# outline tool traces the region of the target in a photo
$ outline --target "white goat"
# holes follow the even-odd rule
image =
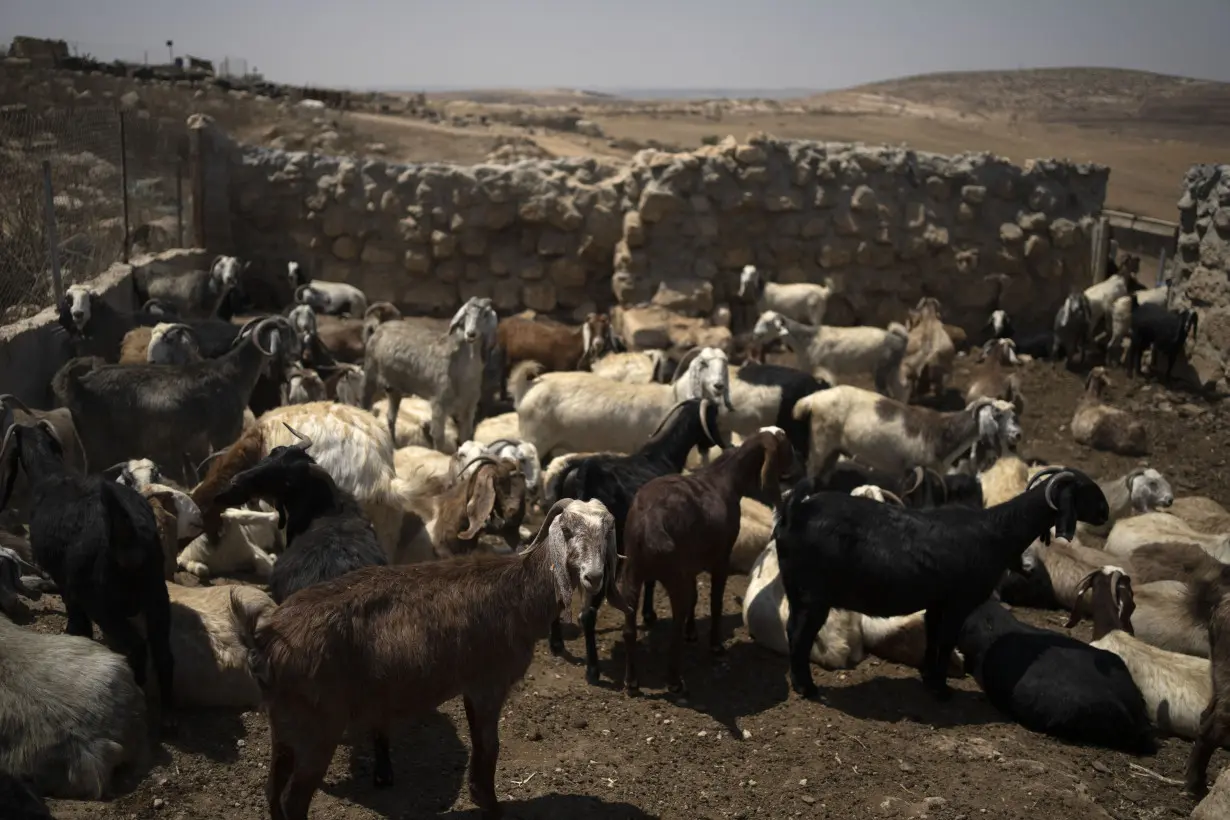
[[[202,358],[195,333],[190,326],[178,323],[158,323],[151,331],[145,359],[151,364],[182,365],[201,361]]]
[[[103,475],[139,492],[143,492],[150,488],[153,492],[165,492],[173,498],[177,523],[177,539],[182,540],[195,537],[202,532],[202,516],[200,510],[189,494],[177,487],[168,485],[158,465],[152,459],[135,459],[123,462],[103,471]]]
[[[1116,301],[1128,295],[1129,289],[1129,279],[1133,274],[1126,263],[1119,272],[1094,285],[1088,287],[1082,292],[1088,303],[1090,313],[1089,318],[1088,337],[1092,342],[1103,325],[1111,320]]]
[[[391,437],[395,439],[399,405],[403,395],[414,394],[430,400],[432,407],[429,435],[432,447],[446,450],[445,423],[449,416],[456,421],[459,441],[470,440],[474,435],[475,418],[482,391],[484,365],[483,352],[483,333],[495,313],[488,303],[471,298],[453,317],[445,335],[415,320],[393,320],[379,325],[368,340],[364,363],[365,384],[363,406],[370,409],[377,387],[383,388],[388,396],[388,426]]]
[[[0,770],[11,776],[29,779],[38,793],[55,797],[97,801],[109,791],[114,770],[122,764],[140,761],[146,752],[145,695],[136,684],[125,657],[86,637],[44,634],[16,626],[5,617],[0,617],[0,713],[3,717],[5,742],[0,745]]]
[[[1222,563],[1230,563],[1230,534],[1207,534],[1194,529],[1178,516],[1165,512],[1150,512],[1117,521],[1106,538],[1105,550],[1114,555],[1129,556],[1137,549],[1148,544],[1167,543],[1185,543],[1197,546]]]
[[[607,451],[625,453],[636,452],[658,428],[662,420],[678,402],[692,398],[703,398],[722,402],[730,409],[728,361],[725,353],[716,348],[693,348],[681,363],[675,381],[670,384],[634,384],[613,381],[585,372],[554,372],[535,376],[537,362],[523,362],[514,367],[509,379],[509,391],[514,397],[522,440],[530,442],[543,458],[549,457],[555,451]]]
[[[741,273],[737,295],[740,300],[747,302],[755,300],[758,312],[772,311],[811,326],[822,326],[829,298],[834,290],[829,279],[823,285],[810,283],[782,284],[770,282],[762,276],[754,265],[745,265]]]
[[[315,312],[338,316],[363,317],[368,307],[367,297],[358,287],[345,283],[319,280],[305,281],[307,277],[298,263],[293,261],[288,263],[288,277],[294,290],[295,303],[309,305]]]
[[[663,381],[660,371],[667,359],[665,353],[660,350],[609,353],[592,363],[590,370],[593,374],[615,381],[643,384]]]
[[[753,330],[753,338],[758,341],[781,339],[796,353],[799,368],[819,378],[846,380],[853,376],[874,375],[877,391],[894,398],[904,398],[905,390],[900,371],[908,340],[908,331],[901,324],[893,323],[886,329],[871,327],[839,327],[804,325],[770,310],[761,314]]]
[[[501,439],[520,439],[520,428],[518,414],[514,411],[484,419],[477,424],[473,440],[485,443],[492,442]]]
[[[1107,350],[1107,363],[1122,363],[1130,347],[1131,327],[1131,295],[1118,297],[1113,303],[1111,313],[1111,334]],[[1171,289],[1169,284],[1139,291],[1135,294],[1138,305],[1148,304],[1167,305]]]
[[[1002,441],[1013,447],[1022,436],[1014,405],[1000,400],[979,398],[960,411],[947,413],[903,404],[870,391],[847,385],[840,385],[807,396],[794,404],[793,417],[797,420],[809,419],[811,427],[811,450],[808,461],[809,474],[818,476],[830,469],[842,452],[873,468],[900,476],[916,465],[943,473],[967,451],[984,446],[998,446]]]
[[[1120,477],[1098,483],[1107,500],[1110,512],[1107,522],[1102,525],[1093,525],[1078,521],[1077,535],[1093,534],[1104,538],[1108,536],[1116,522],[1127,517],[1170,507],[1174,502],[1173,491],[1169,483],[1160,472],[1152,468],[1137,468]]]

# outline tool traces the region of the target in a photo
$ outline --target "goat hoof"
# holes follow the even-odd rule
[[[599,684],[601,675],[599,670],[595,667],[591,667],[586,669],[586,679],[588,684],[597,686]]]
[[[558,657],[563,655],[565,648],[563,642],[549,641],[549,651],[551,655]]]
[[[792,688],[798,696],[804,699],[813,700],[817,698],[819,694],[819,689],[812,681],[808,680],[804,682],[792,682]]]
[[[625,688],[626,692],[629,697],[635,697],[640,695],[639,685],[635,682],[625,683]]]
[[[1202,780],[1188,780],[1185,786],[1187,793],[1194,798],[1203,798],[1207,793],[1207,782]]]
[[[642,616],[642,622],[645,627],[653,627],[657,622],[657,618],[656,613],[650,612],[645,612]]]
[[[688,692],[685,682],[680,681],[668,684],[667,688],[667,692],[673,695],[681,697],[687,696]]]

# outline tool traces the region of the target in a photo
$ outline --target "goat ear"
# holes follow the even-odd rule
[[[466,515],[468,526],[457,534],[461,540],[472,540],[482,531],[492,513],[495,503],[495,479],[494,470],[480,464],[471,478],[467,494]]]
[[[563,527],[557,525],[548,529],[547,534],[548,557],[556,591],[557,601],[560,608],[559,618],[562,623],[575,624],[575,619],[572,610],[572,598],[574,590],[568,571],[569,550],[570,546],[563,533]]]
[[[771,443],[766,444],[760,478],[760,488],[766,503],[776,507],[781,495],[780,486],[780,475],[786,467],[784,463],[785,453],[789,448],[784,442],[784,437],[774,432],[771,436]]]

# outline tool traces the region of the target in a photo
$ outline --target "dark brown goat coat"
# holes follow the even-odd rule
[[[545,318],[528,318],[512,316],[500,321],[497,330],[497,345],[503,351],[506,373],[516,364],[523,361],[536,361],[544,366],[544,372],[588,369],[590,362],[585,359],[584,325],[573,327]],[[607,315],[590,313],[586,320],[594,339],[599,339],[609,346],[610,324]]]
[[[741,529],[741,497],[758,497],[774,505],[780,497],[779,479],[790,467],[792,449],[783,431],[761,431],[737,448],[728,450],[706,467],[687,475],[668,475],[653,479],[640,488],[629,509],[624,535],[626,561],[620,588],[624,601],[636,601],[642,584],[652,579],[665,587],[671,603],[673,630],[668,662],[667,680],[670,691],[684,691],[679,665],[685,633],[695,634],[693,615],[697,597],[696,578],[703,571],[711,576],[710,650],[720,653],[722,646],[720,628],[724,590],[729,568],[730,554]],[[627,665],[624,684],[630,693],[639,689],[635,668],[637,615],[634,607],[625,608],[624,640]]]

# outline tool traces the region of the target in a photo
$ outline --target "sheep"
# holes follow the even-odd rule
[[[976,450],[1003,441],[1014,448],[1022,435],[1013,405],[1003,401],[981,398],[969,403],[964,410],[946,413],[901,403],[867,390],[847,385],[839,385],[803,398],[796,403],[793,413],[796,419],[809,420],[811,435],[808,470],[812,476],[822,475],[833,467],[839,453],[843,452],[874,468],[900,476],[917,465],[943,472],[972,447]]]
[[[1078,402],[1071,423],[1072,437],[1078,443],[1095,449],[1127,456],[1143,456],[1149,452],[1148,435],[1143,423],[1125,411],[1106,405],[1103,400],[1104,393],[1111,383],[1104,367],[1098,366],[1093,368],[1086,377],[1084,393]]]
[[[357,287],[346,283],[310,279],[299,262],[290,261],[287,267],[288,278],[294,290],[294,303],[309,305],[317,313],[347,317],[357,317],[364,316],[368,308],[366,295]]]
[[[471,301],[462,306],[450,321],[447,334],[441,335],[413,321],[397,320],[383,323],[376,328],[368,342],[364,363],[364,408],[371,408],[377,387],[385,388],[389,401],[387,417],[390,435],[395,439],[398,408],[403,394],[415,394],[432,401],[432,417],[428,434],[432,447],[445,449],[445,420],[451,416],[457,424],[459,442],[473,438],[476,414],[481,392],[483,364],[480,335],[482,326],[493,312],[489,306]]]
[[[669,382],[669,374],[674,372],[674,367],[671,367],[669,357],[662,350],[647,350],[634,352],[608,353],[591,364],[590,371],[596,375],[612,380],[640,384]]]
[[[282,317],[272,317],[256,323],[248,338],[222,358],[174,367],[159,365],[99,365],[93,360],[73,359],[60,368],[53,380],[53,389],[60,403],[70,409],[90,463],[106,465],[131,458],[149,457],[165,465],[179,462],[185,452],[199,461],[214,447],[226,447],[241,434],[244,410],[265,362],[276,350],[263,347],[259,339],[266,330],[275,331]]]
[[[1054,319],[1050,352],[1049,358],[1053,361],[1057,361],[1062,351],[1065,362],[1078,352],[1081,366],[1085,364],[1088,344],[1091,343],[1091,329],[1093,325],[1092,310],[1089,299],[1083,294],[1070,294],[1057,312]]]
[[[623,554],[625,528],[630,508],[638,491],[654,478],[682,471],[688,454],[695,448],[728,447],[719,430],[718,407],[707,399],[689,399],[679,403],[667,413],[652,436],[632,455],[596,454],[572,460],[557,478],[557,489],[552,491],[552,497],[569,497],[581,500],[598,499],[615,516],[617,551]],[[581,621],[586,647],[586,680],[596,686],[600,677],[595,631],[598,610],[607,591],[603,589],[582,607]],[[558,621],[551,626],[550,649],[556,655],[563,654],[564,645]],[[653,622],[652,581],[645,585],[643,609],[647,622]],[[636,597],[626,597],[635,605]]]
[[[1165,307],[1169,304],[1173,281],[1171,280],[1164,285],[1120,297],[1113,302],[1111,318],[1111,333],[1106,356],[1107,365],[1115,361],[1126,366],[1129,360],[1124,351],[1124,342],[1130,343],[1133,296],[1138,305],[1150,304]]]
[[[545,372],[586,370],[605,353],[615,348],[609,317],[605,314],[589,313],[579,327],[570,327],[549,319],[538,317],[530,319],[519,316],[513,316],[500,320],[497,332],[498,346],[501,350],[506,372],[519,363],[525,361],[538,361],[543,367]]]
[[[11,476],[20,464],[31,484],[33,503],[30,519],[30,542],[35,560],[55,581],[65,605],[68,634],[90,637],[96,623],[106,638],[124,654],[138,685],[144,686],[146,652],[153,658],[165,723],[173,725],[170,712],[175,706],[172,676],[174,663],[169,644],[169,606],[164,580],[164,557],[153,513],[144,499],[131,488],[95,476],[81,477],[65,470],[61,447],[50,424],[42,420],[33,426],[15,425],[8,430],[0,447],[3,492],[0,496],[0,510],[7,505]],[[144,640],[127,619],[140,613],[145,615],[149,637]]]
[[[33,424],[44,420],[54,429],[57,440],[62,444],[65,467],[70,472],[85,475],[88,471],[88,461],[70,411],[64,407],[48,411],[31,409],[13,394],[0,394],[0,437],[14,424]],[[14,485],[11,489],[10,507],[22,521],[28,510],[30,502],[29,485],[24,475],[20,474],[14,478]]]
[[[1072,742],[1101,746],[1134,754],[1150,754],[1157,751],[1143,697],[1126,665],[1118,656],[1065,635],[1019,622],[995,599],[980,602],[959,627],[959,647],[965,657],[965,665],[993,705],[1030,730]]]
[[[840,327],[803,325],[770,310],[760,314],[753,332],[753,338],[762,341],[781,339],[795,352],[800,369],[816,375],[817,368],[822,368],[833,377],[843,379],[868,373],[874,374],[877,391],[892,398],[905,397],[905,389],[901,381],[901,365],[908,343],[908,330],[894,322],[887,330],[873,327]],[[832,384],[833,378],[825,378]]]
[[[771,282],[762,276],[754,265],[744,265],[740,277],[737,297],[744,302],[755,302],[758,313],[772,311],[804,324],[814,326],[822,325],[828,301],[833,292],[832,282],[826,279],[824,284],[805,283],[781,284]]]
[[[922,297],[911,314],[907,323],[908,339],[904,356],[901,363],[901,379],[905,386],[905,396],[909,400],[929,392],[940,398],[944,395],[945,381],[950,377],[956,353],[955,345],[944,329],[939,301],[933,297]]]
[[[1211,648],[1211,696],[1201,716],[1198,734],[1190,752],[1186,768],[1185,785],[1189,793],[1201,796],[1207,789],[1207,768],[1213,752],[1219,746],[1230,746],[1230,569],[1222,566],[1204,573],[1193,582],[1187,602],[1190,615],[1207,626],[1208,637]]]
[[[1088,323],[1088,339],[1093,342],[1101,330],[1108,326],[1115,303],[1118,299],[1144,288],[1134,280],[1134,275],[1139,269],[1139,256],[1127,255],[1103,281],[1088,287],[1081,294],[1089,306]]]
[[[1208,534],[1197,531],[1180,518],[1170,513],[1157,511],[1135,516],[1118,521],[1107,536],[1104,548],[1111,555],[1129,556],[1144,545],[1160,543],[1180,543],[1198,546],[1214,558],[1224,563],[1230,563],[1230,534]]]
[[[215,499],[235,474],[254,466],[276,447],[297,442],[284,425],[289,425],[314,440],[314,456],[319,465],[333,477],[340,489],[355,496],[391,560],[396,560],[404,507],[409,493],[395,475],[392,444],[385,424],[370,413],[356,408],[327,401],[279,408],[263,415],[255,428],[245,433],[212,462],[202,481],[192,490],[192,497],[202,511],[206,532],[193,551],[193,559],[207,565],[215,574],[223,571],[214,565],[225,557],[211,552],[211,547],[228,550],[225,556],[229,562],[252,563],[251,539],[224,537],[235,530],[227,521],[253,525],[248,529],[263,530],[268,516],[254,511],[226,510]]]
[[[671,385],[614,382],[589,373],[551,373],[534,376],[536,363],[521,363],[514,368],[508,380],[519,420],[520,438],[533,444],[541,457],[548,460],[554,451],[636,452],[653,433],[672,407],[682,400],[705,398],[731,408],[727,356],[718,348],[695,348],[688,353]]]
[[[280,604],[291,594],[312,584],[338,577],[358,567],[388,564],[371,523],[364,518],[353,495],[339,488],[332,476],[306,452],[314,443],[284,422],[287,431],[300,440],[296,444],[276,446],[256,465],[236,474],[215,498],[215,503],[227,507],[234,507],[259,498],[273,505],[285,521],[287,550],[274,565],[269,585],[274,602]]]
[[[1177,361],[1185,352],[1185,346],[1189,336],[1194,340],[1198,326],[1198,314],[1191,309],[1175,312],[1160,304],[1140,304],[1133,293],[1130,298],[1131,316],[1131,345],[1128,357],[1128,375],[1133,377],[1140,372],[1143,353],[1150,348],[1153,352],[1151,363],[1154,370],[1160,369],[1160,355],[1164,353],[1168,359],[1163,375],[1166,383],[1170,383],[1173,369]]]
[[[830,384],[796,369],[777,365],[752,363],[729,369],[731,403],[733,408],[724,414],[724,423],[731,432],[743,437],[754,435],[762,426],[777,426],[785,431],[799,461],[805,460],[808,449],[809,432],[807,423],[794,419],[793,410],[796,403],[804,397],[827,388]]]
[[[636,669],[637,612],[634,603],[640,586],[651,579],[661,583],[670,598],[673,621],[667,668],[667,690],[674,693],[687,692],[679,670],[685,633],[695,632],[696,576],[703,571],[709,572],[711,587],[709,648],[714,655],[724,652],[721,633],[722,605],[731,552],[740,528],[740,500],[744,495],[777,500],[779,480],[791,463],[791,449],[783,431],[769,426],[737,447],[727,450],[710,465],[689,475],[665,475],[652,479],[639,490],[629,507],[623,535],[626,559],[619,596],[626,603],[623,634],[626,663],[624,686],[630,695],[640,690]]]
[[[1108,514],[1107,502],[1095,483],[1081,472],[1056,469],[1035,478],[1035,486],[1019,497],[987,510],[947,507],[929,510],[908,510],[832,492],[812,493],[812,479],[801,480],[778,509],[774,533],[783,583],[789,603],[790,683],[795,692],[809,698],[819,694],[808,667],[809,650],[833,606],[884,618],[926,610],[928,645],[921,671],[924,684],[941,700],[950,696],[943,669],[967,616],[989,595],[1008,567],[1020,561],[1021,554],[1036,537],[1048,536],[1053,525],[1059,537],[1071,538],[1078,519],[1100,524]]]
[[[1135,606],[1130,578],[1120,567],[1106,566],[1089,573],[1081,582],[1081,595],[1086,588],[1092,589],[1093,632],[1090,645],[1113,653],[1123,661],[1144,699],[1150,722],[1161,735],[1195,739],[1198,735],[1201,713],[1212,696],[1210,661],[1206,659],[1163,650],[1135,637],[1131,619]],[[1071,629],[1079,623],[1082,614],[1075,608],[1065,628]]]
[[[445,560],[400,567],[370,567],[295,593],[259,627],[250,616],[235,615],[248,646],[253,673],[261,686],[270,726],[271,761],[267,793],[272,815],[287,820],[305,820],[311,800],[348,725],[380,732],[393,721],[425,714],[455,696],[463,696],[474,750],[470,768],[470,795],[485,817],[500,815],[494,784],[500,712],[511,687],[526,674],[536,644],[554,617],[567,607],[578,585],[589,596],[615,571],[614,519],[598,501],[578,502],[565,498],[551,508],[536,536],[523,551],[515,555]]]
[[[846,610],[834,610],[809,651],[810,661],[830,670],[854,668],[869,654],[897,663],[917,668],[923,663],[925,644],[924,618],[922,612],[886,618],[873,617]],[[789,617],[789,608],[780,577],[776,545],[770,542],[753,565],[743,603],[743,620],[753,640],[780,655],[789,655],[786,627]],[[949,663],[949,673],[960,676],[960,656],[954,652]],[[889,494],[875,488],[880,497],[875,500],[883,502]]]
[[[1010,339],[993,339],[983,346],[976,365],[971,371],[969,384],[964,395],[967,404],[979,398],[994,398],[1012,403],[1016,409],[1018,416],[1023,415],[1025,404],[1018,375],[1009,369],[1020,363],[1015,351],[1015,343]]]
[[[0,772],[28,780],[38,793],[57,798],[97,800],[109,793],[116,769],[123,766],[137,767],[147,757],[145,698],[124,658],[86,636],[50,635],[21,628],[0,616],[0,710],[5,722],[5,742],[0,745]]]
[[[215,315],[229,292],[238,285],[242,265],[238,259],[232,256],[219,255],[214,259],[208,271],[203,270],[183,271],[160,271],[150,268],[136,268],[133,275],[133,285],[140,302],[156,298],[172,306],[179,317],[186,319],[204,319]]]

